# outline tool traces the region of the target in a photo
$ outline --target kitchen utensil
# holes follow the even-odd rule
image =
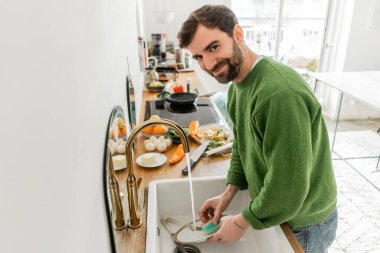
[[[185,105],[192,105],[197,102],[198,96],[198,95],[194,93],[186,92],[182,92],[178,93],[175,93],[169,94],[166,98],[167,101],[174,105],[184,106]]]
[[[198,96],[200,97],[210,97],[216,94],[218,92],[211,92],[207,93],[204,94]]]
[[[201,98],[200,100],[199,98],[195,107],[195,104],[188,106],[181,106],[171,105],[171,103],[165,100],[147,100],[145,104],[144,103],[145,109],[144,120],[148,120],[151,115],[157,115],[163,118],[172,120],[184,128],[188,127],[191,120],[196,119],[203,123],[201,125],[215,124],[221,122],[220,114],[217,110],[212,101],[208,98]],[[166,83],[164,91],[165,91],[168,84]]]
[[[167,219],[161,219],[161,222],[166,229],[169,233],[173,242],[175,243],[180,253],[187,253],[186,249],[183,246],[183,245],[176,240],[175,234],[171,229],[171,228],[168,223],[169,222],[177,222],[176,220],[169,218],[165,218]]]
[[[190,168],[192,168],[194,164],[195,164],[206,149],[209,143],[209,141],[206,141],[195,150],[191,153],[190,158]],[[188,168],[186,165],[186,168],[182,169],[182,173],[183,175],[187,175],[188,173]]]
[[[149,70],[146,70],[145,77],[145,83],[149,83],[154,80],[154,81],[158,81],[159,77],[159,76],[156,70],[158,63],[158,62],[157,58],[153,57],[149,57],[148,59],[148,63],[151,59],[153,61],[153,65],[152,63],[153,69]]]
[[[226,151],[231,149],[232,147],[232,142],[228,143],[224,145],[207,151],[203,153],[203,156],[206,157],[216,154],[220,154],[226,152]]]
[[[197,104],[185,105],[185,106],[169,103],[171,102],[166,101],[164,105],[165,108],[168,112],[180,114],[189,114],[197,111],[198,110],[198,106]]]
[[[214,235],[218,231],[215,228],[215,231],[206,233],[202,230],[201,225],[203,224],[200,219],[196,219],[196,231],[192,227],[193,223],[192,222],[188,224],[182,226],[177,232],[173,232],[169,224],[170,223],[178,223],[180,222],[172,218],[161,218],[161,223],[166,229],[169,233],[173,242],[177,245],[179,252],[183,252],[182,250],[185,250],[184,252],[193,252],[200,253],[199,249],[193,245],[187,243],[198,243],[206,241],[210,237]],[[186,251],[186,250],[190,249],[190,251]]]

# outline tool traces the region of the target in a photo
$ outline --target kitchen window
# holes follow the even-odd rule
[[[306,74],[310,71],[317,71],[320,64],[324,42],[330,0],[231,0],[231,8],[235,13],[244,30],[246,42],[250,49],[259,54],[269,56],[294,68],[301,74]]]

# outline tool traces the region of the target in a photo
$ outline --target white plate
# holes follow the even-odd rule
[[[181,243],[199,243],[204,242],[218,231],[218,228],[213,229],[211,233],[207,233],[202,230],[192,231],[189,227],[193,225],[192,221],[191,223],[181,228],[176,234],[176,240]],[[196,220],[196,226],[199,227],[203,224],[200,220]]]
[[[168,158],[164,155],[160,153],[146,153],[141,155],[136,159],[136,163],[140,166],[148,168],[152,168],[160,166],[166,163],[167,159]],[[147,164],[142,163],[142,157],[147,154],[151,154],[155,156],[156,160],[156,162],[155,163]]]

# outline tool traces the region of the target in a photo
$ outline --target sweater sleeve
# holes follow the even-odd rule
[[[240,159],[239,150],[238,146],[237,141],[234,141],[232,147],[232,152],[230,164],[230,167],[228,171],[227,178],[227,184],[231,184],[239,187],[243,190],[248,188],[248,183],[247,183],[242,164]],[[237,135],[235,128],[233,129],[234,139],[235,137],[236,139]]]
[[[300,95],[291,91],[285,91],[271,98],[253,118],[257,125],[258,130],[263,139],[263,153],[265,162],[268,170],[265,176],[263,185],[259,193],[255,198],[242,212],[246,220],[256,229],[262,229],[277,225],[287,221],[297,214],[307,196],[310,184],[310,171],[312,160],[311,123],[311,112],[314,108],[309,108]]]

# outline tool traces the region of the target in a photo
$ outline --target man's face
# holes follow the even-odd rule
[[[236,42],[224,32],[223,32],[217,28],[210,29],[200,24],[191,42],[188,47],[194,58],[203,70],[207,72],[221,83],[227,83],[235,79],[239,73],[243,62],[243,55],[241,50]]]

